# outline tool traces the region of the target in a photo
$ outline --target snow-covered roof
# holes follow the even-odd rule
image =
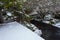
[[[10,22],[12,23],[8,23],[4,25],[0,26],[0,40],[45,40],[39,36],[35,33],[30,30],[24,26],[16,22]]]

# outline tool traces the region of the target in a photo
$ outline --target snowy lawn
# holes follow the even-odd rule
[[[12,23],[8,23],[4,25],[0,26],[0,40],[45,40],[39,36],[24,26],[16,22],[10,22]]]

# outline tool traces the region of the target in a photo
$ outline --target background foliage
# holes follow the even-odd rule
[[[26,23],[26,22],[30,24],[30,20],[34,19],[39,21],[43,20],[42,21],[50,24],[55,24],[53,23],[59,22],[60,18],[60,0],[0,0],[0,19],[2,19],[1,22],[2,20],[6,23],[7,22],[16,21],[20,23]],[[47,21],[48,22],[46,22],[46,21]]]

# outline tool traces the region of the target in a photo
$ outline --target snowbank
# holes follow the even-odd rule
[[[24,26],[16,22],[11,22],[13,23],[8,23],[5,25],[0,26],[0,40],[45,40],[39,36]]]
[[[55,26],[59,28],[60,28],[60,22],[59,22],[54,25]]]

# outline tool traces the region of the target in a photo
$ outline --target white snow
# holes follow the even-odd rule
[[[7,12],[8,17],[9,16],[11,16],[13,15],[9,12]]]
[[[52,15],[50,14],[46,14],[48,15],[45,15],[44,19],[47,20],[48,20],[52,19]]]
[[[38,29],[37,28],[34,32],[38,34],[40,37],[42,35],[42,31]]]
[[[55,26],[59,28],[60,28],[60,22],[59,22],[54,25]]]
[[[0,40],[45,40],[39,36],[35,33],[30,30],[24,26],[16,22],[11,22],[13,23],[8,23],[4,25],[0,26]]]

